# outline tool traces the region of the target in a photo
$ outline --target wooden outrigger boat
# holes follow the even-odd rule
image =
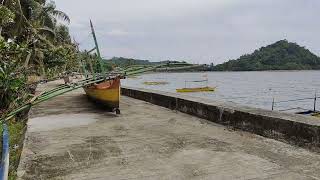
[[[100,83],[84,87],[83,88],[86,94],[89,98],[90,99],[97,103],[106,107],[117,114],[120,114],[119,103],[120,105],[120,85],[121,87],[120,79],[123,78],[119,75],[110,75],[109,78],[104,81]],[[103,66],[101,60],[102,60],[97,41],[94,28],[92,23],[90,20],[90,24],[93,37],[95,44],[95,48],[92,50],[96,50],[99,59],[101,71],[104,72]]]
[[[119,103],[120,105],[120,80],[121,78],[119,76],[112,79],[104,81],[104,82],[85,87],[83,88],[89,98],[95,102],[104,106],[108,108],[112,111],[117,113],[115,114],[120,114]]]
[[[209,87],[208,84],[208,79],[204,80],[198,81],[185,81],[185,86],[185,88],[177,89],[176,90],[177,92],[182,93],[198,92],[214,92],[216,88],[217,87]],[[186,86],[187,86],[187,82],[195,82],[197,83],[202,82],[206,82],[206,86],[202,87],[188,88]]]

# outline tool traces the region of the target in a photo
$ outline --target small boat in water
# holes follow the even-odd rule
[[[196,92],[211,92],[215,91],[216,87],[200,87],[198,88],[186,88],[176,89],[177,92],[181,93]]]
[[[182,93],[199,92],[214,92],[216,88],[217,87],[209,87],[208,84],[208,80],[207,75],[205,80],[195,81],[185,81],[185,88],[176,89],[177,92]],[[196,87],[192,88],[192,87],[187,88],[187,83],[191,83],[189,82],[194,83],[201,83],[205,82],[207,84],[203,87]]]
[[[96,84],[89,86],[83,88],[89,98],[95,102],[104,106],[110,109],[112,111],[117,113],[115,114],[120,114],[119,106],[120,100],[120,77],[115,77],[115,78],[107,80],[98,84]]]
[[[156,82],[148,81],[147,81],[148,82],[144,82],[143,84],[148,85],[165,85],[170,83],[163,81]]]

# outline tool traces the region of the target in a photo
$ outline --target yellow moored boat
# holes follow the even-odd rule
[[[120,114],[119,106],[120,100],[120,81],[121,77],[120,75],[112,76],[110,75],[106,80],[100,83],[95,84],[84,87],[83,88],[88,97],[99,104],[103,105],[108,108],[113,112],[115,111],[118,114]],[[87,53],[89,53],[95,50],[97,54],[100,70],[102,73],[106,73],[104,70],[102,63],[103,64],[99,48],[95,33],[95,31],[92,23],[90,19],[90,24],[93,37],[95,44],[95,48],[94,48]],[[90,71],[94,74],[96,73],[92,70]]]
[[[116,77],[116,78],[104,81],[104,82],[97,84],[85,87],[84,86],[84,90],[89,98],[96,102],[105,106],[116,112],[118,114],[120,114],[119,106],[120,100],[120,77]]]
[[[199,88],[188,88],[176,89],[177,92],[181,93],[196,92],[211,92],[215,91],[216,87],[201,87]]]
[[[205,80],[191,81],[185,81],[185,88],[177,89],[175,90],[180,93],[199,92],[211,92],[215,91],[216,87],[209,87],[208,84],[208,80],[207,75],[205,75],[206,79]],[[187,88],[187,83],[202,83],[205,82],[206,84],[207,85],[203,87]]]
[[[149,85],[163,85],[170,84],[168,82],[162,81],[157,82],[153,82],[149,81],[151,82],[148,81],[146,82],[145,82],[142,84]]]

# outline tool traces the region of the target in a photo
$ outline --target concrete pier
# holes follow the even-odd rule
[[[226,127],[200,118],[131,98],[123,96],[121,102],[121,115],[116,115],[98,108],[87,100],[82,89],[56,98],[33,108],[31,114],[26,135],[25,145],[18,171],[19,179],[75,179],[79,180],[96,179],[188,179],[237,179],[241,180],[266,179],[315,179],[320,179],[320,155],[316,153],[268,138],[241,131],[234,131]],[[55,86],[54,82],[46,86]]]
[[[311,149],[320,152],[320,122],[319,118],[305,116],[301,115],[291,114],[238,105],[233,103],[229,103],[210,100],[203,98],[195,97],[174,93],[164,92],[146,89],[134,88],[130,88],[122,87],[122,94],[131,97],[174,110],[178,111],[209,120],[209,121],[224,125],[228,127],[249,132],[295,145]]]

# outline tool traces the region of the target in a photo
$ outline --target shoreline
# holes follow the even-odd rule
[[[211,72],[225,72],[223,73],[231,72],[305,72],[320,71],[320,70],[265,70],[261,71],[169,71],[165,72],[167,71],[151,72],[145,74],[165,73],[194,73]]]

